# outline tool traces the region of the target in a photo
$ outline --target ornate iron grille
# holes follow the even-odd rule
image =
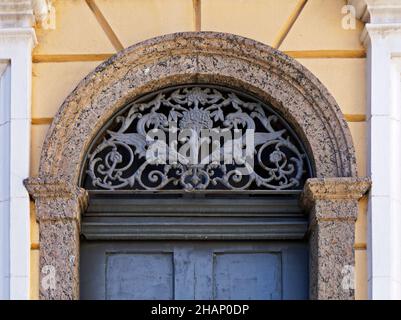
[[[165,190],[188,191],[213,190],[300,190],[307,178],[311,176],[311,167],[304,148],[288,124],[266,104],[246,94],[217,86],[187,85],[162,90],[145,96],[129,104],[113,117],[101,131],[90,147],[85,168],[84,187],[89,190],[135,190],[152,191]],[[207,129],[211,132],[232,132],[232,139],[224,140],[223,136],[218,137],[216,141],[201,134]],[[248,162],[240,161],[231,155],[236,152],[243,155],[250,146],[253,160],[251,169]],[[190,132],[186,137],[172,141],[171,132],[181,133],[186,130]],[[166,142],[158,138],[149,139],[155,131],[166,133]],[[159,153],[149,162],[150,150],[157,145]],[[187,158],[179,151],[186,143],[190,154]],[[199,153],[200,148],[205,148],[209,162]],[[223,153],[231,156],[232,162],[228,162],[220,157]],[[157,161],[161,159],[168,160],[173,158],[179,161]],[[245,136],[250,135],[251,141]]]

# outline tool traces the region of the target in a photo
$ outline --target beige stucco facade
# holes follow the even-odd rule
[[[202,0],[198,1],[184,0],[55,0],[55,29],[37,29],[38,44],[33,53],[32,98],[31,176],[36,176],[39,168],[39,159],[46,133],[55,114],[67,96],[88,73],[104,60],[120,50],[143,40],[169,33],[187,31],[218,31],[244,36],[274,47],[293,57],[308,69],[326,86],[337,102],[348,123],[354,143],[359,177],[366,176],[366,150],[365,51],[359,39],[364,25],[358,21],[354,30],[343,30],[341,23],[343,16],[341,9],[346,4],[346,0]],[[356,265],[356,299],[367,299],[367,295],[366,219],[367,201],[362,199],[359,203],[359,214],[356,225],[355,245]],[[39,293],[39,239],[33,204],[31,210],[31,298],[36,299]]]

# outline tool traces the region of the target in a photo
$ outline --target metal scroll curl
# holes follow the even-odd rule
[[[168,88],[148,95],[128,105],[109,122],[92,144],[87,157],[84,185],[88,190],[135,190],[156,191],[169,190],[186,191],[209,190],[300,190],[311,173],[310,163],[302,145],[287,123],[267,105],[248,95],[230,89],[214,86],[188,85],[172,88]]]

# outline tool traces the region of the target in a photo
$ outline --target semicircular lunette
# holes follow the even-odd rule
[[[223,190],[301,190],[307,178],[312,176],[311,165],[304,147],[287,122],[268,105],[253,96],[229,88],[213,85],[198,85],[191,84],[167,88],[147,94],[125,106],[102,128],[90,147],[87,157],[82,184],[88,190],[121,190],[154,191],[172,190],[181,191]]]

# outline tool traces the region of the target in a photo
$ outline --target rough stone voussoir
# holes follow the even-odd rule
[[[281,52],[259,42],[231,34],[211,32],[187,32],[165,35],[139,43],[120,52],[103,63],[87,76],[67,98],[59,110],[45,140],[41,156],[39,177],[55,177],[78,184],[81,167],[89,144],[110,117],[128,102],[147,93],[166,87],[191,83],[207,83],[227,86],[250,93],[274,106],[277,112],[284,116],[304,142],[313,164],[316,177],[356,177],[357,173],[354,148],[348,126],[336,102],[319,80],[303,66]]]

